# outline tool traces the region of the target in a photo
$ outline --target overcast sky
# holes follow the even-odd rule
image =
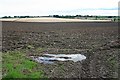
[[[0,0],[0,16],[27,16],[25,15],[31,16],[29,15],[34,16],[39,16],[52,15],[56,14],[61,15],[103,15],[114,16],[118,15],[118,3],[120,0]]]

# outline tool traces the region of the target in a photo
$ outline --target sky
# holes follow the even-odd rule
[[[118,3],[120,0],[0,0],[0,17],[5,16],[40,16],[57,15],[91,15],[108,16],[117,16],[118,14]]]

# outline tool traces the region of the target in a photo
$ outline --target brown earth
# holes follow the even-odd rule
[[[64,53],[68,53],[66,54],[75,53],[73,54],[79,53],[84,54],[87,58],[87,59],[80,62],[75,63],[71,61],[63,62],[55,62],[55,64],[41,64],[39,63],[46,76],[50,78],[82,78],[117,78],[118,76],[118,51],[120,47],[119,43],[118,28],[118,24],[115,22],[65,22],[43,22],[45,23],[39,22],[13,22],[5,21],[1,24],[3,25],[2,29],[3,45],[3,51],[14,50],[29,49],[26,53],[30,55],[39,55],[44,54],[44,51],[47,51],[49,53],[57,53],[55,54]],[[43,49],[43,52],[36,51],[37,48]]]

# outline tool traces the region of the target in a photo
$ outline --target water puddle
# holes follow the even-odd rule
[[[73,62],[81,61],[87,58],[86,57],[86,56],[79,54],[44,54],[43,56],[37,57],[31,56],[33,59],[34,60],[40,63],[51,64],[55,62],[56,61],[75,61]]]

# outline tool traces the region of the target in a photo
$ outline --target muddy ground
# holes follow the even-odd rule
[[[40,64],[40,69],[42,69],[45,73],[45,75],[49,78],[118,78],[118,52],[120,49],[118,31],[118,24],[114,22],[82,22],[62,23],[58,22],[58,23],[53,22],[38,23],[33,22],[29,23],[25,22],[3,22],[2,25],[3,25],[2,29],[3,45],[3,51],[15,50],[19,50],[28,49],[25,54],[28,54],[28,57],[32,55],[41,55],[45,53],[45,52],[57,54],[62,53],[68,54],[73,53],[73,54],[80,53],[86,56],[87,57],[85,60],[77,62],[70,61],[62,62],[56,62],[53,64],[45,64],[37,63]]]

